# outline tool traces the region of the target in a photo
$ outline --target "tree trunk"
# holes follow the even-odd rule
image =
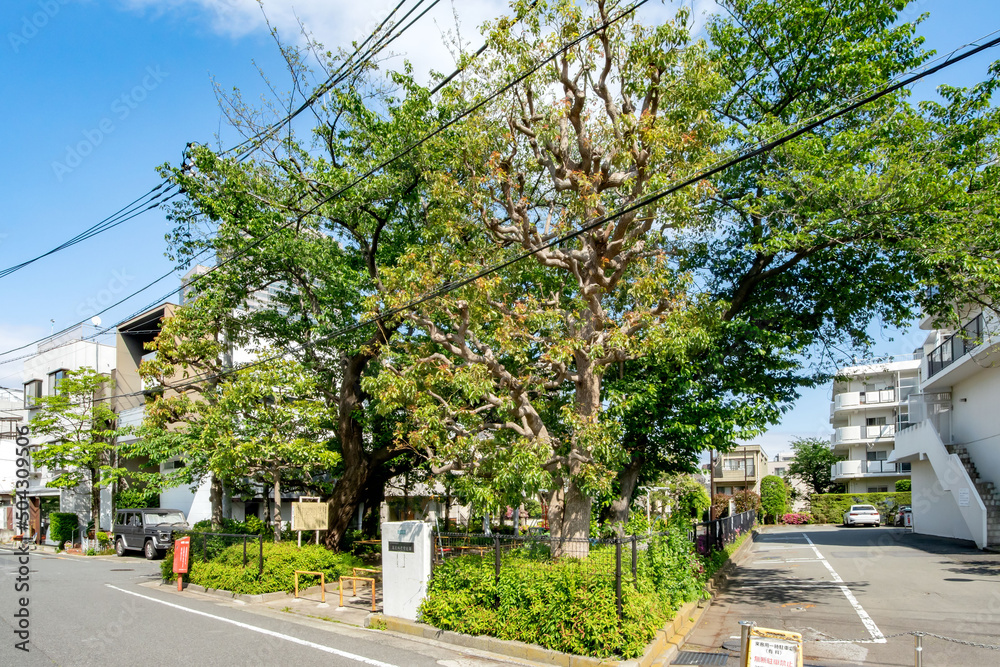
[[[344,537],[350,528],[351,522],[355,515],[358,504],[363,498],[365,489],[369,482],[370,473],[366,462],[345,468],[343,475],[337,480],[331,496],[328,501],[330,505],[330,524],[324,540],[327,547],[333,549],[338,549]]]
[[[640,457],[633,457],[622,471],[618,473],[619,489],[618,496],[612,501],[610,512],[610,519],[619,535],[623,535],[625,525],[628,521],[634,492],[643,463]]]
[[[281,515],[281,500],[280,473],[272,472],[274,508],[273,509],[273,521],[276,543],[281,541],[282,520]]]
[[[100,490],[99,486],[100,476],[100,470],[97,468],[91,468],[91,518],[94,523],[95,536],[97,531],[101,531],[100,518]]]
[[[580,558],[586,558],[589,554],[590,521],[592,501],[586,494],[581,491],[575,482],[570,482],[566,488],[558,488],[549,494],[549,506],[548,517],[551,540],[552,556],[556,558],[566,556]]]
[[[579,487],[575,477],[582,471],[582,460],[589,456],[580,442],[574,439],[566,466],[568,474],[567,479],[556,478],[556,488],[550,493],[549,521],[553,544],[553,557],[568,556],[584,558],[589,554],[589,543],[592,500]],[[600,407],[601,378],[595,371],[593,364],[586,350],[578,350],[573,353],[578,376],[575,385],[575,414],[585,426],[596,422]]]
[[[211,517],[212,527],[217,529],[222,526],[223,514],[222,500],[223,496],[223,485],[221,480],[216,474],[211,474],[210,493]]]

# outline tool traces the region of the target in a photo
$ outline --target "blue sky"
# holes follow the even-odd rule
[[[0,269],[21,261],[62,243],[159,183],[155,167],[167,161],[177,163],[188,141],[212,142],[220,129],[225,146],[239,141],[226,127],[213,93],[213,77],[224,90],[238,87],[253,100],[266,92],[257,68],[268,74],[279,91],[287,89],[277,51],[254,0],[7,0],[0,5],[0,77],[3,103],[0,108],[6,160],[0,161]],[[149,212],[106,233],[0,279],[0,352],[90,316],[169,270],[163,237],[170,227],[161,210]],[[348,2],[341,0],[264,1],[268,17],[286,41],[300,41],[296,16],[329,48],[365,35],[397,1]],[[442,33],[455,27],[453,12],[460,20],[462,39],[477,48],[480,42],[474,26],[506,6],[501,0],[443,0],[394,49],[412,60],[418,73],[452,68]],[[922,30],[931,48],[944,52],[1000,27],[1000,2],[924,0],[907,9],[907,17],[931,13]],[[789,435],[814,435],[827,429],[829,389],[809,392],[764,440],[776,451]],[[937,83],[970,84],[981,78],[992,56],[985,54],[940,74],[913,90],[917,99],[930,98]],[[110,325],[178,285],[171,277],[101,317]],[[877,332],[879,354],[908,352],[921,341],[913,332]],[[0,386],[20,386],[19,363],[0,364]],[[641,10],[648,21],[674,10],[654,0]],[[698,0],[696,14],[711,5]]]

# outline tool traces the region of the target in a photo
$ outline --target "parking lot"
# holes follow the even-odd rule
[[[682,649],[689,651],[715,651],[739,636],[739,620],[751,620],[760,626],[802,633],[805,644],[806,664],[836,667],[843,665],[914,665],[914,637],[905,633],[916,631],[934,633],[963,643],[924,636],[924,665],[980,665],[1000,663],[1000,651],[968,645],[973,643],[1000,645],[1000,554],[985,553],[953,541],[914,535],[908,529],[887,527],[767,526],[760,535]]]

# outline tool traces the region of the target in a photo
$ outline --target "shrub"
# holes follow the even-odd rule
[[[702,567],[684,530],[671,530],[667,535],[653,537],[637,561],[637,579],[632,580],[626,564],[623,576],[623,618],[619,621],[616,608],[614,547],[594,545],[587,560],[569,558],[550,560],[547,547],[535,544],[505,552],[500,577],[496,579],[493,559],[465,556],[451,559],[436,567],[420,612],[420,620],[441,629],[535,643],[554,650],[583,655],[637,657],[679,606],[700,596],[703,582]]]
[[[810,510],[818,523],[842,523],[843,515],[853,504],[870,504],[875,506],[884,518],[899,506],[911,504],[911,495],[908,491],[903,493],[869,493],[847,494],[813,494],[810,498]]]
[[[895,480],[895,491],[898,493],[907,492],[911,492],[911,480],[905,479]]]
[[[726,494],[715,494],[712,498],[712,504],[711,506],[713,519],[726,518],[729,514],[729,504],[733,496]]]
[[[50,533],[52,538],[57,544],[59,548],[63,548],[63,543],[67,541],[74,541],[81,537],[80,524],[78,515],[74,513],[54,512],[50,514]]]
[[[772,517],[776,521],[778,516],[785,514],[787,510],[787,488],[784,481],[780,477],[773,475],[768,475],[763,478],[761,482],[761,506],[764,513]]]
[[[115,493],[114,498],[114,506],[117,508],[159,508],[159,493],[153,490],[149,490],[130,488],[122,489]]]
[[[738,514],[748,511],[757,511],[761,506],[761,500],[759,495],[753,491],[748,489],[737,492],[733,497],[734,499],[735,510]]]
[[[782,523],[793,525],[808,524],[813,522],[813,517],[807,513],[786,513],[782,518]]]
[[[224,590],[239,594],[258,594],[283,591],[290,592],[294,590],[294,570],[321,571],[326,575],[326,582],[336,581],[341,575],[350,575],[352,567],[362,567],[361,561],[349,554],[335,553],[322,546],[306,545],[300,548],[291,543],[278,543],[264,542],[264,572],[258,573],[257,550],[248,553],[248,565],[243,567],[243,547],[242,543],[222,549],[207,562],[192,558],[189,564],[190,572],[185,576],[189,582],[210,588]],[[172,548],[161,563],[161,574],[166,581],[174,581]],[[319,576],[306,575],[299,577],[300,588],[319,584]]]

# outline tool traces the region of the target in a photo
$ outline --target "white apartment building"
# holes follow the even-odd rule
[[[922,353],[913,354],[862,362],[839,371],[833,385],[830,421],[834,431],[831,440],[832,451],[843,459],[831,467],[833,481],[844,485],[847,493],[894,492],[896,480],[910,478],[910,463],[892,459],[897,434],[912,424],[909,413],[909,398],[917,392]]]
[[[38,343],[35,354],[24,361],[22,373],[23,387],[23,407],[28,422],[38,411],[33,407],[38,398],[55,394],[59,382],[68,372],[87,367],[95,369],[100,373],[111,375],[115,367],[115,350],[110,336],[97,327],[90,325],[81,325],[53,336]],[[110,528],[110,490],[104,489],[101,494],[101,517],[91,517],[90,486],[85,484],[72,489],[51,488],[47,486],[59,473],[31,464],[27,494],[29,505],[29,519],[32,534],[39,532],[51,511],[76,512],[84,524],[93,519],[102,527]],[[45,442],[33,436],[30,443],[37,447]]]
[[[924,344],[919,393],[910,396],[910,420],[915,425],[898,435],[893,460],[910,463],[912,469],[913,521],[915,532],[973,541],[981,548],[1000,545],[1000,497],[997,490],[1000,478],[1000,320],[994,312],[965,307],[960,330],[934,329],[930,318],[924,317],[919,326],[930,331]]]
[[[23,390],[0,387],[0,539],[6,539],[14,534],[14,511],[13,504],[17,469],[16,446],[17,428],[24,425],[28,416],[23,407]]]

